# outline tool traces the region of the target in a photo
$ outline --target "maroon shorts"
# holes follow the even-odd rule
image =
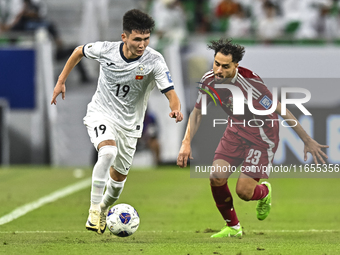
[[[248,141],[244,139],[238,135],[230,131],[226,131],[221,139],[219,144],[215,152],[214,160],[221,159],[228,162],[232,167],[237,167],[241,165],[241,172],[248,176],[253,178],[258,181],[263,178],[265,179],[269,178],[270,170],[268,166],[272,164],[274,157],[278,144],[274,144],[274,146],[262,147]]]

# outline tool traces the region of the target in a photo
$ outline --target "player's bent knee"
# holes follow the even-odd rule
[[[227,179],[225,178],[215,178],[211,176],[210,178],[210,182],[211,186],[223,186],[226,182],[227,184]]]
[[[109,166],[112,165],[114,160],[117,155],[117,147],[115,146],[104,146],[100,148],[98,154],[98,158],[103,161],[107,162],[107,163]]]
[[[110,176],[114,181],[118,182],[122,182],[126,180],[127,176],[128,175],[124,175],[120,173],[111,166],[110,171]]]

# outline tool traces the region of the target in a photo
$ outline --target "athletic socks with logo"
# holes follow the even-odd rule
[[[95,165],[93,171],[92,177],[91,200],[91,209],[97,210],[99,207],[100,202],[102,201],[104,190],[109,173],[109,169],[113,163],[114,160],[117,154],[117,147],[115,146],[104,146],[99,149],[98,154],[98,160]]]
[[[124,181],[120,182],[113,180],[110,176],[107,186],[107,190],[106,190],[102,201],[100,204],[101,210],[102,210],[106,211],[110,206],[114,204],[114,203],[119,197],[124,187],[124,185],[126,181],[126,178]]]
[[[233,207],[233,199],[229,189],[227,183],[221,186],[211,186],[212,193],[217,207],[225,221],[226,221],[228,226],[236,226],[239,222],[235,211]]]
[[[254,190],[254,192],[252,198],[249,200],[259,200],[267,196],[269,191],[267,186],[263,184],[259,185],[257,185]]]

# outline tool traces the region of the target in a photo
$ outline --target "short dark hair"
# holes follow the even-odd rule
[[[151,33],[155,26],[155,23],[153,19],[148,14],[144,13],[139,10],[135,9],[133,9],[126,12],[123,17],[123,28],[124,32],[132,33],[133,30],[137,31],[141,33]]]
[[[231,54],[232,56],[232,62],[237,63],[239,63],[242,59],[245,53],[245,48],[242,46],[238,44],[234,44],[231,39],[222,39],[221,37],[221,39],[209,42],[211,43],[209,44],[208,45],[208,49],[211,49],[215,51],[215,56],[214,54],[215,57],[217,53],[220,52],[225,55],[227,55]]]

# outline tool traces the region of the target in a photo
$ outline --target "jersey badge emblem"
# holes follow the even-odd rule
[[[166,72],[166,73],[169,83],[172,83],[173,82],[172,79],[171,75],[169,71]]]
[[[135,79],[138,80],[142,80],[144,76],[140,75],[136,75]]]
[[[136,70],[136,74],[137,76],[135,77],[140,76],[146,75],[145,74],[145,68],[143,64],[142,64],[138,65],[138,66]]]
[[[265,95],[260,101],[259,103],[266,109],[269,109],[272,104],[272,100],[267,96]]]

